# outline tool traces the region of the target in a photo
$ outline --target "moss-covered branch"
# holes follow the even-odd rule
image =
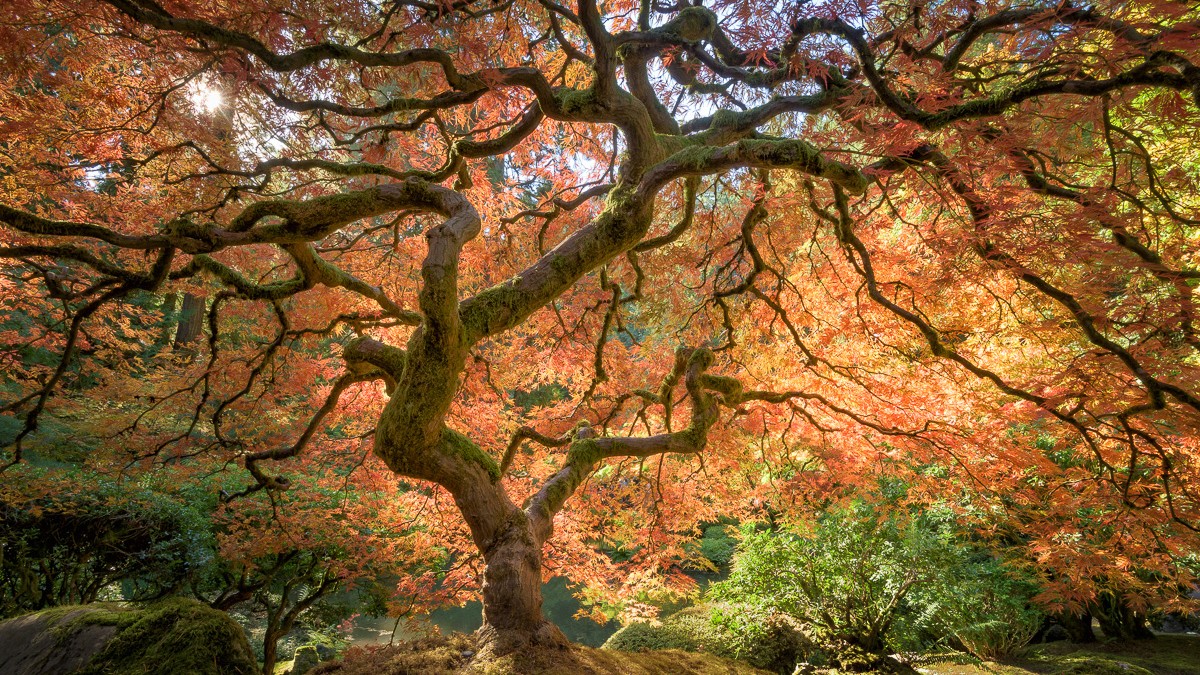
[[[867,176],[857,167],[831,159],[809,142],[798,139],[744,139],[730,145],[719,147],[693,145],[676,152],[648,171],[638,188],[639,193],[652,194],[668,182],[679,177],[706,175],[740,167],[751,167],[769,169],[790,169],[830,181],[852,194],[862,194],[869,183]]]
[[[395,380],[403,377],[407,362],[407,354],[402,350],[369,337],[360,337],[353,340],[343,348],[343,358],[352,370],[362,370],[368,367],[375,367]]]

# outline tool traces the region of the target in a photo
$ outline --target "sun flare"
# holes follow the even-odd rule
[[[201,82],[194,85],[188,95],[189,100],[196,111],[206,114],[213,114],[225,104],[224,95],[220,89],[208,83]]]

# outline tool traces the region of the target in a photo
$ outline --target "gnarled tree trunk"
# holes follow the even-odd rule
[[[542,612],[541,546],[535,537],[528,519],[520,509],[514,509],[496,538],[484,552],[485,574],[482,592],[483,600],[484,623],[478,634],[482,653],[502,654],[511,653],[526,647],[565,647],[569,641],[556,626],[545,618]]]
[[[478,634],[480,654],[485,657],[498,656],[534,647],[565,647],[570,643],[557,627],[544,617],[542,611],[542,591],[541,548],[545,539],[525,510],[515,505],[486,461],[458,466],[443,483],[450,491],[471,531],[474,542],[484,559],[485,569],[482,590],[483,624]],[[468,442],[464,437],[459,437],[457,442]]]

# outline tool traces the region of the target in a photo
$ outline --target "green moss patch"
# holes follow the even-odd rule
[[[1150,670],[1127,663],[1094,656],[1087,656],[1069,660],[1072,661],[1054,672],[1054,675],[1154,675]]]
[[[501,477],[499,465],[492,457],[485,452],[475,443],[465,435],[452,429],[444,428],[442,433],[443,447],[447,452],[469,462],[479,464],[489,475],[493,483],[499,481]]]
[[[114,637],[78,674],[85,675],[116,673],[127,675],[182,673],[201,675],[250,675],[257,672],[257,666],[250,647],[240,626],[224,613],[188,599],[169,599],[140,610],[113,605],[100,605],[57,608],[54,612],[65,618],[51,629],[62,636],[82,626],[111,626],[117,628]]]
[[[1138,668],[1160,675],[1200,675],[1200,637],[1189,635],[1159,635],[1155,639],[1143,640],[1108,640],[1103,642],[1083,645],[1064,642],[1059,642],[1033,647],[1026,658],[1032,666],[1052,665],[1060,670],[1039,670],[1067,675],[1086,672],[1106,675],[1109,671],[1099,670],[1115,664],[1127,675],[1136,675],[1142,672],[1131,668]],[[1083,670],[1079,664],[1085,664],[1093,670]]]
[[[394,645],[377,645],[349,648],[341,660],[324,663],[311,671],[309,675],[322,675],[334,673],[338,675],[438,675],[457,672],[459,668],[465,665],[476,649],[471,637],[461,634],[454,634],[448,637],[439,636],[415,640]]]

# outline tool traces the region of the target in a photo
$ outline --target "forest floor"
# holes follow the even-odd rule
[[[394,646],[356,647],[347,652],[341,660],[322,664],[309,675],[444,675],[466,673],[485,675],[609,675],[615,673],[626,675],[771,675],[768,671],[759,670],[740,662],[723,659],[712,655],[674,650],[632,653],[574,645],[568,650],[539,651],[507,657],[483,664],[471,663],[474,645],[468,635],[454,634],[449,636],[426,638]]]
[[[931,675],[1029,675],[1033,674],[1060,675],[1143,675],[1147,672],[1157,675],[1200,675],[1200,635],[1163,634],[1149,640],[1121,641],[1113,640],[1084,645],[1060,642],[1034,646],[1018,658],[1008,659],[1001,663],[987,663],[976,665],[938,664],[920,668],[921,672]]]
[[[745,664],[709,655],[674,650],[632,653],[574,645],[569,651],[536,652],[482,664],[472,663],[473,643],[467,635],[453,634],[449,636],[427,638],[392,646],[357,647],[350,650],[343,660],[322,664],[311,675],[447,675],[453,673],[477,673],[483,675],[607,675],[613,673],[628,675],[770,675]],[[1161,635],[1152,640],[1102,642],[1089,645],[1079,645],[1063,642],[1033,646],[1019,657],[999,663],[965,664],[944,663],[920,667],[919,671],[928,675],[1200,675],[1200,635]]]

